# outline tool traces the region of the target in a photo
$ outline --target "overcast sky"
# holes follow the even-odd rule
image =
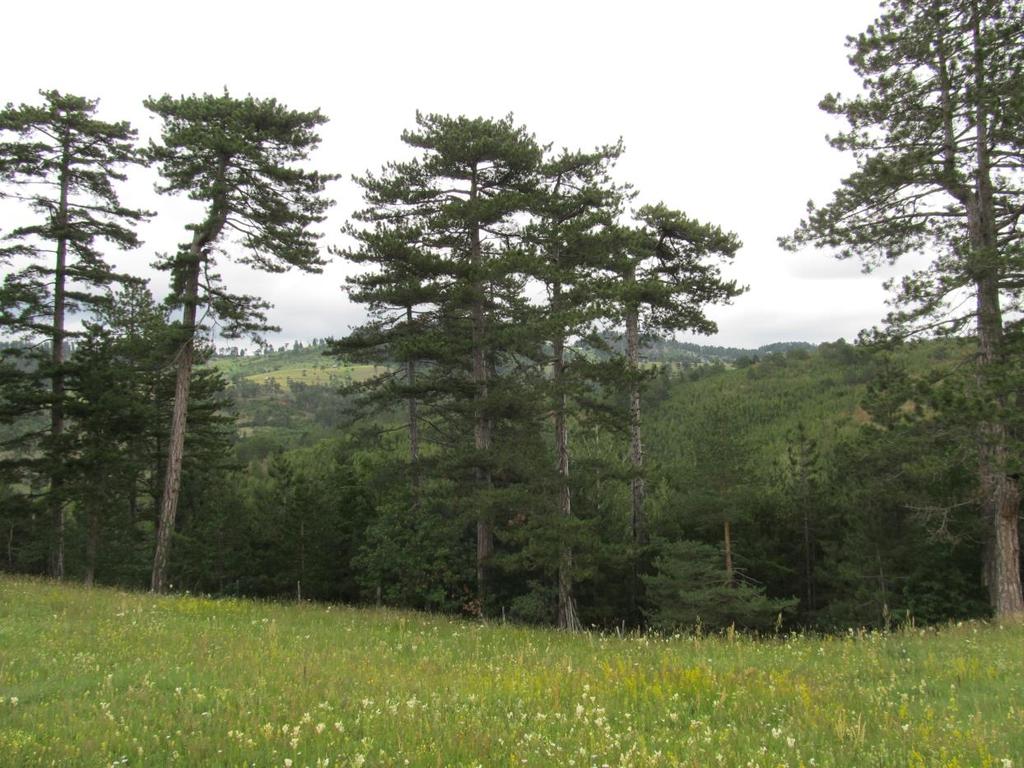
[[[361,201],[351,176],[405,155],[399,133],[413,124],[415,111],[500,117],[510,111],[543,142],[582,149],[624,138],[626,153],[615,175],[637,187],[639,203],[660,201],[739,234],[744,246],[729,273],[750,288],[729,307],[713,310],[720,333],[704,342],[747,347],[782,340],[820,341],[854,337],[861,328],[877,324],[885,312],[881,274],[863,276],[857,263],[839,262],[822,252],[784,253],[775,240],[798,224],[808,199],[825,202],[852,162],[826,145],[824,135],[842,127],[815,106],[825,93],[860,88],[846,61],[845,37],[862,31],[879,13],[874,0],[744,0],[716,2],[436,2],[198,2],[61,2],[13,3],[4,6],[5,40],[0,52],[4,102],[35,102],[38,90],[53,88],[100,100],[100,118],[131,121],[148,139],[160,126],[140,104],[145,97],[209,92],[274,98],[295,109],[320,108],[330,119],[314,161],[317,168],[343,175],[329,190],[336,203],[325,229],[324,245],[343,243],[337,230]],[[339,291],[348,267],[336,261],[321,274],[264,275],[224,264],[221,270],[231,291],[260,294],[275,304],[271,319],[283,329],[271,342],[344,334],[362,315]],[[173,250],[185,237],[183,226],[199,215],[188,203],[154,196],[155,175],[140,169],[122,196],[125,202],[160,212],[142,231],[144,249],[118,258],[122,267],[143,274],[156,252]],[[167,284],[155,275],[153,291],[161,297]]]

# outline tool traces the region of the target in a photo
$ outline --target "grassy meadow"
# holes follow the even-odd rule
[[[0,766],[112,766],[669,766],[1024,766],[1024,627],[975,624],[827,637],[791,635],[757,641],[737,636],[656,638],[577,635],[383,610],[179,597],[164,598],[0,576]]]
[[[312,353],[300,354],[288,352],[259,357],[232,357],[222,356],[214,358],[210,364],[230,378],[237,377],[256,384],[265,384],[272,380],[285,389],[293,382],[313,386],[339,386],[343,384],[363,381],[384,371],[380,366],[344,363]]]
[[[338,366],[321,366],[317,367],[303,366],[284,367],[274,371],[254,374],[244,377],[249,381],[259,384],[265,384],[272,380],[285,387],[295,382],[313,386],[339,386],[343,384],[364,381],[385,371],[385,369],[369,365],[340,365]]]

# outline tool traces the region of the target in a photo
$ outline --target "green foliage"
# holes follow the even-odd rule
[[[0,421],[20,420],[23,425],[34,416],[49,416],[48,429],[18,429],[8,445],[18,452],[0,457],[0,463],[20,471],[22,479],[37,483],[44,477],[53,524],[50,571],[58,578],[64,575],[65,466],[73,449],[65,432],[65,412],[74,396],[67,379],[74,371],[65,361],[69,341],[80,334],[66,328],[66,316],[78,312],[87,318],[107,303],[106,288],[126,278],[115,273],[102,254],[105,246],[131,250],[139,245],[133,227],[148,214],[121,206],[115,186],[125,179],[123,168],[140,160],[135,147],[136,132],[126,123],[109,123],[96,119],[97,101],[44,90],[42,106],[8,104],[0,113],[0,196],[20,204],[27,219],[2,234],[0,262],[13,264],[0,287],[0,335],[18,344],[6,347],[0,360]]]
[[[709,305],[727,303],[745,290],[734,281],[723,280],[720,264],[733,258],[741,246],[738,237],[713,225],[699,222],[661,203],[641,207],[636,213],[637,226],[621,231],[622,246],[612,261],[609,271],[615,276],[606,287],[619,306],[619,314],[609,318],[618,320],[631,311],[639,312],[641,329],[643,334],[670,335],[679,330],[712,335],[718,328],[705,314]]]
[[[645,577],[651,626],[664,632],[687,631],[704,627],[715,630],[733,626],[749,629],[765,630],[782,624],[782,613],[794,607],[795,599],[783,600],[766,597],[762,588],[742,580],[735,582],[723,566],[721,553],[711,546],[697,542],[681,540],[659,547],[660,553],[654,561],[654,573]]]
[[[310,227],[322,221],[331,201],[322,195],[326,184],[335,177],[302,168],[301,164],[319,143],[317,128],[327,121],[318,111],[304,112],[289,110],[274,99],[234,98],[225,92],[222,96],[159,97],[146,100],[145,106],[163,120],[160,144],[151,143],[147,157],[158,166],[164,182],[157,190],[169,194],[183,193],[207,206],[204,221],[188,226],[194,240],[158,263],[172,274],[172,306],[199,301],[221,324],[221,334],[228,337],[269,329],[264,314],[267,304],[256,297],[228,294],[210,268],[214,263],[210,247],[228,230],[244,251],[234,259],[262,271],[281,272],[293,267],[318,272],[324,263],[317,246],[318,236]],[[195,286],[189,287],[189,276],[199,271]],[[201,288],[201,295],[189,295]]]
[[[925,4],[904,0],[889,0],[877,22],[849,42],[851,64],[865,88],[850,100],[831,94],[820,103],[823,110],[845,118],[850,128],[829,140],[833,147],[852,154],[858,166],[824,207],[809,204],[808,215],[792,236],[781,241],[787,248],[809,243],[834,249],[838,258],[859,257],[868,270],[921,251],[933,257],[930,265],[889,282],[895,293],[884,331],[869,333],[881,341],[917,336],[974,336],[977,344],[976,374],[962,379],[955,406],[946,412],[962,423],[973,419],[976,446],[977,506],[988,523],[985,574],[994,611],[1001,615],[1024,615],[1019,540],[1020,489],[1015,432],[1020,430],[1016,406],[1020,385],[1015,314],[1021,302],[1024,241],[1018,225],[1024,205],[1024,147],[1018,104],[1024,84],[1024,5],[1018,0],[943,0]]]

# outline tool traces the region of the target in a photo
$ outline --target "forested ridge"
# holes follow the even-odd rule
[[[751,351],[678,341],[718,333],[713,308],[742,300],[748,286],[730,271],[743,235],[684,212],[696,192],[680,182],[676,200],[652,200],[618,174],[623,140],[585,149],[563,148],[515,119],[416,112],[389,160],[346,181],[315,168],[327,116],[264,98],[209,94],[145,99],[161,133],[144,147],[130,124],[101,120],[97,101],[52,90],[0,111],[0,195],[12,216],[2,229],[0,305],[0,523],[5,570],[138,588],[390,605],[558,626],[651,629],[881,626],[979,616],[1024,617],[1019,536],[1024,270],[1023,10],[1019,0],[888,1],[874,25],[848,41],[851,65],[865,87],[857,96],[827,95],[820,106],[848,126],[827,140],[856,163],[827,204],[809,203],[804,220],[778,224],[786,250],[812,246],[871,270],[923,255],[932,263],[889,281],[891,313],[854,343],[781,341]],[[226,260],[261,273],[318,272],[333,258],[350,265],[345,294],[363,313],[355,328],[274,352],[260,345],[273,326],[263,297],[237,293],[217,271]],[[161,243],[155,267],[169,274],[168,295],[159,297],[113,253],[139,254],[138,225],[159,214],[123,203],[122,184],[138,165],[158,174],[157,193],[194,202],[178,244]],[[332,184],[353,183],[363,198],[340,232],[323,233]]]
[[[645,351],[655,371],[646,395],[652,540],[647,621],[663,627],[812,625],[824,629],[986,615],[986,600],[978,578],[982,535],[972,508],[960,505],[971,493],[970,476],[954,461],[955,439],[930,432],[931,416],[920,414],[909,378],[928,382],[966,362],[964,346],[940,341],[908,346],[883,356],[841,341],[817,346],[790,344],[787,351],[737,350],[739,361],[680,365],[653,343]],[[465,520],[436,531],[436,520],[409,529],[410,519],[385,517],[395,463],[405,450],[396,410],[371,424],[359,419],[353,395],[338,391],[356,367],[323,355],[327,345],[318,340],[274,352],[212,355],[206,367],[227,377],[225,397],[236,423],[223,432],[216,466],[190,477],[178,529],[180,547],[170,571],[174,589],[217,594],[377,603],[454,612],[472,611],[474,532]],[[595,423],[582,433],[581,506],[579,539],[581,620],[588,626],[619,627],[629,604],[623,585],[629,541],[627,481],[601,470],[602,461],[623,462],[622,432]],[[144,587],[151,566],[149,545],[155,525],[155,488],[112,500],[99,525],[95,569],[97,581],[128,587]],[[555,604],[554,586],[529,550],[545,534],[537,529],[524,541],[522,528],[544,526],[525,509],[499,529],[500,586],[491,614],[527,622],[551,622]],[[5,505],[6,570],[45,573],[47,544],[46,520]],[[68,577],[79,578],[88,570],[88,521],[75,516],[67,532]],[[732,603],[715,590],[726,581],[724,524],[729,520],[734,579],[754,589]],[[687,348],[703,358],[722,359],[716,348]],[[893,409],[900,414],[895,425],[882,426]],[[873,410],[886,399],[886,413]]]

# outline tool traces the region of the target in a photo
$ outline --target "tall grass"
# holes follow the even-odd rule
[[[741,637],[621,638],[484,624],[393,611],[143,595],[0,576],[0,765],[431,766],[1024,766],[1024,627],[968,624],[948,628],[822,637],[794,635],[759,641]]]

